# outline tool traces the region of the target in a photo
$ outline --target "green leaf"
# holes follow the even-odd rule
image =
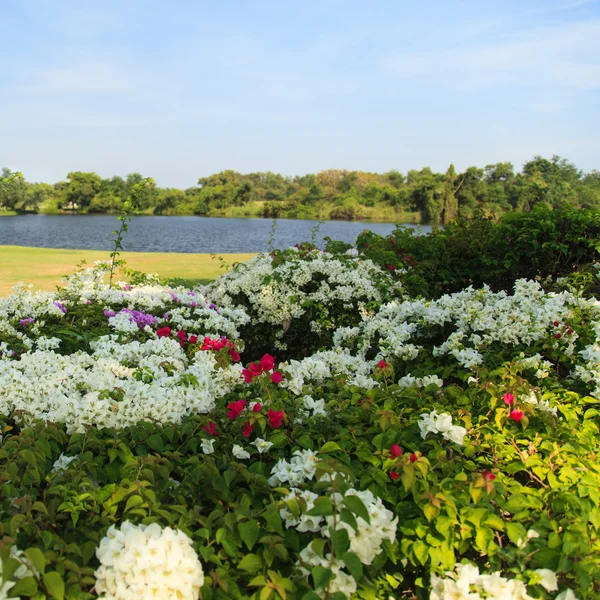
[[[330,442],[326,442],[319,450],[319,453],[324,454],[342,450],[342,449],[337,442],[333,441],[328,441]]]
[[[245,571],[249,573],[255,573],[261,569],[263,565],[262,559],[256,554],[250,553],[245,556],[238,565],[238,568]]]
[[[344,498],[343,503],[346,506],[356,515],[362,518],[370,525],[370,517],[367,508],[359,497],[355,495],[349,495]]]
[[[315,589],[324,588],[327,584],[332,575],[332,571],[321,566],[315,566],[311,571],[315,588]]]
[[[164,452],[164,443],[162,439],[159,435],[155,434],[150,436],[147,440],[147,444],[153,449],[159,452]]]
[[[16,584],[10,591],[11,596],[32,596],[38,591],[38,587],[37,582],[35,578],[31,576],[19,580]]]
[[[301,600],[320,600],[320,596],[313,591],[309,591],[311,592],[307,592],[304,596],[303,595]]]
[[[37,548],[33,547],[29,548],[25,551],[25,554],[29,560],[36,570],[40,573],[44,573],[45,567],[45,560],[42,551]]]
[[[138,506],[144,503],[144,500],[138,495],[132,495],[132,496],[128,498],[125,508],[125,512]]]
[[[260,531],[259,527],[255,520],[251,520],[239,524],[238,527],[240,536],[243,541],[249,550],[251,550],[255,544],[259,536]]]
[[[314,502],[314,507],[309,511],[305,514],[312,516],[329,516],[334,514],[334,510],[333,505],[331,498],[327,497],[318,497]]]
[[[276,504],[270,504],[264,514],[264,518],[269,526],[283,537],[285,537],[285,533],[283,529],[283,524]]]
[[[336,530],[330,527],[330,533],[334,549],[336,555],[340,555],[346,552],[350,545],[350,541],[349,537],[348,532],[345,528],[341,528]]]
[[[418,561],[421,565],[425,565],[427,563],[429,556],[429,548],[425,542],[418,540],[413,544],[412,549],[415,556]]]
[[[51,597],[57,600],[64,600],[65,584],[61,576],[58,572],[54,571],[44,574],[43,579],[44,584]]]
[[[346,508],[342,508],[340,514],[340,518],[342,522],[346,523],[352,527],[356,531],[358,531],[358,526],[357,521],[354,515],[351,511]]]
[[[505,524],[507,534],[510,540],[516,545],[521,540],[527,540],[525,527],[519,523],[510,522]]]
[[[357,582],[362,578],[363,570],[362,562],[357,555],[351,552],[345,552],[340,555],[341,560],[345,563],[347,569]]]

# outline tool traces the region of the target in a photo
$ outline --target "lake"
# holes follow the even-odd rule
[[[268,251],[273,221],[268,219],[234,219],[181,216],[164,217],[156,216],[140,216],[133,219],[123,244],[125,251],[203,253],[233,253]],[[100,215],[20,215],[0,217],[0,245],[14,245],[53,248],[107,250],[112,249],[111,232],[120,226],[116,216]],[[367,229],[383,235],[391,233],[396,225],[389,223],[327,221],[320,226],[317,238],[318,245],[322,244],[324,236],[348,242],[354,242],[358,234]],[[274,235],[274,248],[286,248],[299,242],[312,240],[311,229],[318,225],[318,221],[281,219],[277,223]],[[424,234],[431,231],[431,226],[425,225],[420,227]],[[416,229],[417,225],[407,225]]]

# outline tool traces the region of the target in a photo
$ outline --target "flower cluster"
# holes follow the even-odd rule
[[[299,322],[305,315],[309,314],[308,326],[313,333],[318,334],[335,329],[338,308],[352,309],[358,317],[360,307],[369,302],[381,302],[389,290],[399,291],[400,285],[371,261],[348,255],[342,256],[311,249],[304,252],[291,248],[276,255],[262,254],[236,267],[203,290],[207,297],[220,306],[244,309],[251,316],[253,325],[265,324],[271,326],[272,337],[278,347],[285,350],[285,344],[281,341],[294,322]],[[318,305],[318,311],[311,310]]]
[[[134,525],[126,520],[119,529],[112,525],[96,550],[96,555],[101,565],[96,572],[96,590],[107,600],[128,600],[134,598],[158,598],[188,600],[197,600],[200,589],[204,583],[204,575],[202,566],[193,548],[190,538],[182,532],[168,527],[163,529],[156,523],[149,525]]]
[[[453,425],[452,419],[451,415],[445,413],[439,414],[435,410],[429,413],[420,414],[420,419],[418,423],[422,438],[425,439],[429,433],[437,434],[441,434],[444,439],[451,441],[459,445],[463,445],[463,441],[467,430],[464,427]]]
[[[189,359],[175,340],[164,338],[124,344],[109,338],[102,338],[93,344],[93,353],[59,354],[51,350],[24,353],[18,360],[0,360],[0,414],[12,414],[20,410],[22,420],[29,416],[59,423],[65,423],[70,431],[82,431],[88,425],[119,428],[141,421],[178,422],[186,415],[194,413],[206,413],[214,407],[216,398],[231,389],[239,376],[228,377],[228,371],[217,367],[214,356],[210,353],[200,352]]]
[[[112,310],[108,309],[104,310],[104,315],[109,318],[109,324],[118,331],[120,330],[120,323],[123,319],[117,318],[121,316],[135,324],[138,328],[143,329],[147,326],[152,326],[160,320],[151,314],[136,310],[125,308],[116,313]]]
[[[281,372],[275,369],[275,358],[269,354],[264,354],[259,363],[252,362],[247,366],[249,367],[242,370],[242,375],[246,383],[252,383],[257,378],[264,374],[268,374],[271,382],[277,384],[281,383],[283,378]]]
[[[433,574],[431,580],[431,587],[430,600],[448,600],[462,598],[473,600],[534,600],[529,594],[526,585],[522,580],[505,578],[498,572],[491,574],[481,574],[477,566],[466,563],[457,563],[453,571],[447,572],[444,578]],[[532,574],[532,580],[550,592],[559,590],[555,573],[549,569],[536,569]],[[566,598],[569,590],[560,594],[557,598]]]
[[[279,486],[285,483],[295,486],[299,485],[307,480],[312,480],[316,472],[316,465],[318,461],[317,453],[309,450],[296,450],[289,462],[281,458],[271,470],[271,476],[268,481],[271,486]]]

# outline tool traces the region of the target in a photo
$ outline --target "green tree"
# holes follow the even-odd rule
[[[31,183],[33,184],[28,184],[25,193],[25,198],[23,202],[23,209],[28,210],[32,210],[37,212],[41,204],[42,204],[52,196],[54,191],[53,186],[45,183]]]
[[[67,208],[74,210],[86,209],[92,201],[101,188],[102,180],[96,173],[80,172],[71,172],[66,176],[69,180],[69,186],[67,190],[66,197]]]

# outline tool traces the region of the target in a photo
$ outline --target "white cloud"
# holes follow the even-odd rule
[[[542,29],[532,29],[511,39],[459,48],[444,48],[429,52],[401,52],[385,54],[378,59],[378,67],[385,75],[407,79],[435,77],[437,82],[449,87],[476,90],[492,86],[503,85],[535,86],[546,85],[584,89],[595,89],[600,87],[600,20],[595,20]]]

